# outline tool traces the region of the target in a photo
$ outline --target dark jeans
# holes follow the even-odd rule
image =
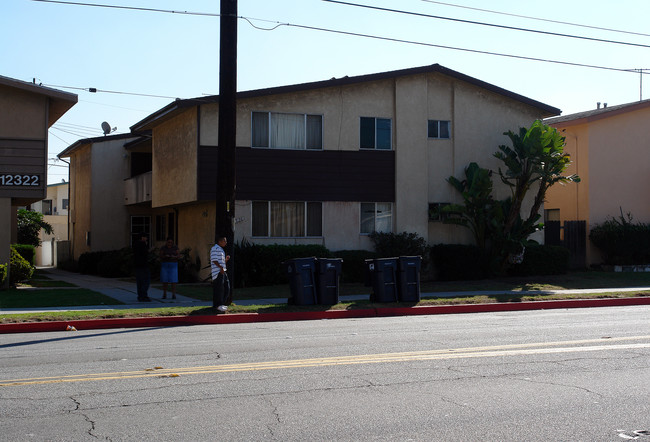
[[[135,271],[137,290],[137,296],[139,300],[144,299],[148,297],[148,289],[150,285],[150,272],[148,267],[136,267]]]
[[[229,279],[227,273],[219,273],[216,279],[212,280],[213,296],[213,307],[215,308],[221,305],[229,305],[231,301],[230,292],[230,286]]]

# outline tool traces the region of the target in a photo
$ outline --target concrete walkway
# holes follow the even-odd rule
[[[0,309],[0,313],[19,313],[42,312],[98,310],[115,309],[151,308],[167,306],[211,306],[213,303],[178,295],[176,300],[171,300],[171,293],[168,289],[167,299],[162,299],[163,290],[155,288],[150,288],[148,293],[153,302],[139,302],[137,298],[136,283],[114,278],[107,278],[70,272],[55,268],[43,268],[51,279],[70,283],[80,288],[86,288],[103,294],[123,303],[116,305],[79,306],[67,307]],[[576,289],[570,290],[530,291],[482,291],[421,293],[422,298],[466,297],[483,295],[488,296],[502,295],[549,294],[562,293],[567,294],[621,292],[650,291],[650,287],[636,287],[631,288]],[[234,303],[238,305],[254,305],[287,304],[287,298],[269,298],[265,299],[241,300],[234,299]],[[371,294],[362,294],[358,295],[340,295],[340,301],[346,301],[369,300]],[[28,290],[39,290],[37,289],[24,289]]]

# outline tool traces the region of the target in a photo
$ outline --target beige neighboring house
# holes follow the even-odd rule
[[[35,258],[37,266],[56,266],[58,261],[57,255],[64,261],[68,254],[68,227],[69,183],[64,181],[60,183],[52,184],[47,185],[47,194],[46,198],[31,205],[30,209],[43,214],[44,221],[48,223],[53,227],[53,234],[46,234],[42,229],[40,233],[41,246],[36,249],[36,254]]]
[[[588,237],[590,228],[611,218],[619,218],[622,210],[624,214],[630,213],[636,222],[650,223],[650,126],[650,99],[638,102],[602,107],[588,111],[547,119],[546,123],[559,129],[566,138],[565,151],[571,155],[572,161],[567,173],[577,173],[581,179],[580,183],[567,186],[556,185],[548,191],[545,204],[546,218],[562,222],[584,220],[586,224],[586,264],[591,265],[603,263],[598,250],[590,244]]]
[[[451,175],[462,177],[468,164],[474,161],[488,168],[497,168],[500,162],[492,156],[500,144],[509,142],[504,132],[530,126],[534,120],[561,114],[558,109],[436,64],[429,66],[237,93],[235,241],[245,240],[258,244],[320,244],[332,250],[372,249],[369,232],[416,232],[430,244],[472,242],[468,230],[440,222],[439,207],[462,200],[446,179]],[[97,249],[96,239],[107,242],[102,247],[115,249],[129,244],[130,236],[143,232],[150,235],[154,244],[169,234],[181,248],[190,247],[193,261],[198,260],[205,268],[215,235],[215,213],[219,96],[174,101],[131,127],[133,134],[150,133],[149,137],[113,140],[110,150],[101,146],[102,140],[77,142],[59,156],[70,158],[74,258],[91,246],[84,246],[84,232],[92,232],[92,249]],[[100,180],[95,171],[101,162],[90,153],[96,150],[122,164]],[[98,239],[98,226],[114,221],[114,231]],[[116,196],[120,179],[125,179],[120,208]],[[505,197],[510,191],[496,182],[497,197]],[[120,213],[96,215],[96,205]],[[98,189],[111,189],[110,198]],[[86,192],[81,200],[74,193]]]
[[[139,138],[132,134],[119,134],[79,140],[59,154],[58,158],[69,158],[69,231],[70,249],[73,259],[77,260],[82,253],[98,251],[115,250],[130,245],[129,235],[131,218],[124,203],[123,183],[130,173],[130,159],[124,147],[125,143]],[[145,215],[149,215],[148,208]]]

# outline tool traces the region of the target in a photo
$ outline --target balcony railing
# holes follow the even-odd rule
[[[140,203],[149,202],[152,200],[151,194],[152,184],[152,172],[148,172],[125,180],[124,193],[124,205],[131,205]]]

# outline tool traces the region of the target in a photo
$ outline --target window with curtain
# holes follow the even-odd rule
[[[322,236],[322,202],[277,202],[257,201],[252,203],[252,237],[317,237]]]
[[[375,231],[380,232],[392,232],[392,203],[361,203],[360,208],[360,234],[369,234]]]
[[[322,150],[322,115],[316,115],[263,112],[252,112],[252,147],[279,149],[305,149]]]
[[[368,117],[360,117],[360,149],[367,149],[390,150],[392,147],[392,123],[391,119]]]

